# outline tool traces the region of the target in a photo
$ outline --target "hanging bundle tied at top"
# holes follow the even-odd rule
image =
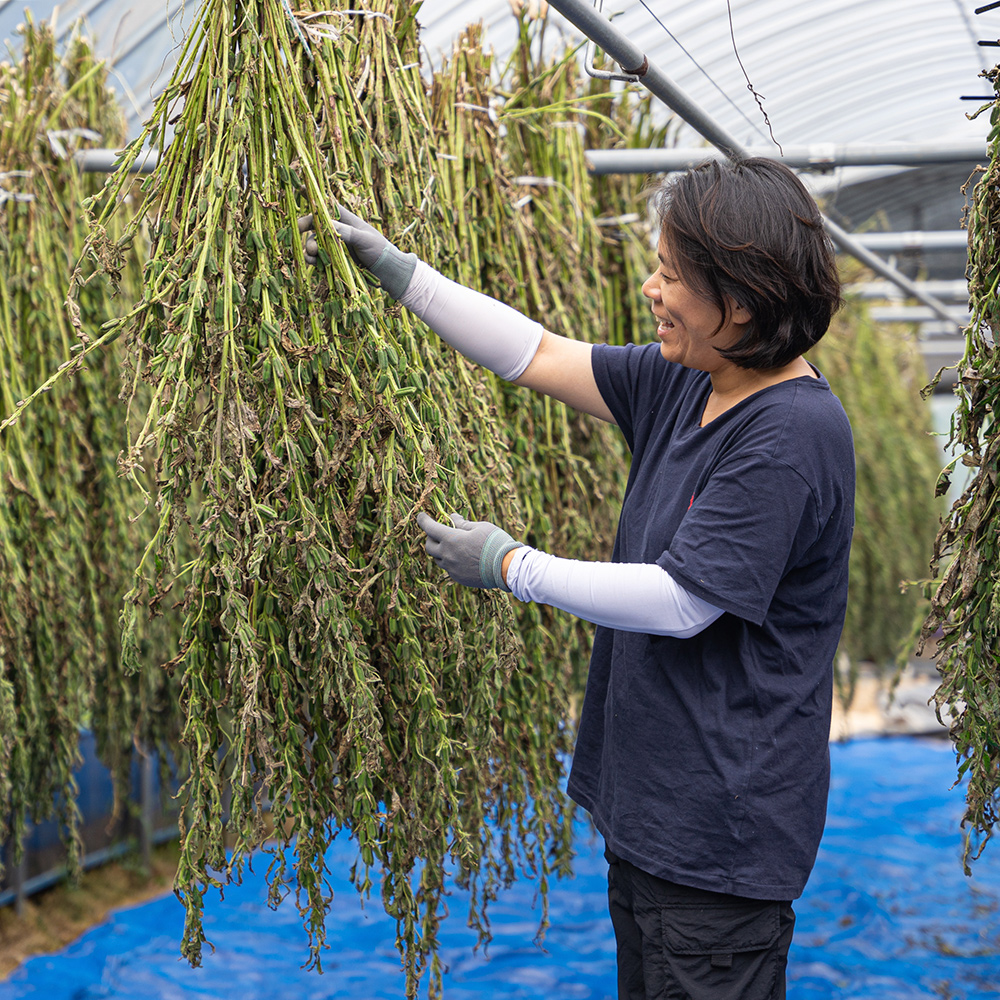
[[[496,884],[513,879],[516,859],[541,875],[566,862],[567,848],[556,751],[567,746],[562,705],[536,692],[553,687],[560,664],[523,661],[509,682],[520,651],[507,601],[441,588],[430,576],[415,517],[474,507],[517,524],[505,441],[487,431],[501,399],[496,384],[479,379],[370,286],[333,232],[336,202],[352,205],[430,260],[442,252],[427,218],[451,211],[431,199],[442,140],[431,127],[417,49],[414,5],[375,0],[364,14],[288,9],[281,0],[207,0],[184,45],[177,69],[141,135],[122,152],[119,169],[90,207],[95,219],[89,251],[113,278],[137,233],[149,231],[143,297],[89,346],[124,337],[131,434],[120,463],[141,490],[140,468],[155,469],[157,529],[139,563],[123,615],[124,656],[134,666],[142,656],[135,632],[141,609],[154,613],[167,596],[180,593],[184,624],[169,668],[182,677],[185,743],[193,764],[183,787],[182,851],[175,889],[187,907],[183,952],[198,962],[204,937],[200,915],[204,892],[232,878],[268,828],[279,832],[269,873],[275,903],[294,885],[318,964],[327,902],[324,851],[343,825],[359,842],[358,888],[368,891],[370,865],[382,867],[382,902],[397,920],[411,990],[428,959],[437,981],[436,933],[446,860],[472,889],[472,920],[487,934],[483,909]],[[103,233],[129,183],[127,168],[148,142],[161,151],[157,168],[143,183],[145,198],[121,239],[111,243]],[[319,243],[317,270],[306,265],[296,220],[312,212]],[[467,485],[461,472],[475,468],[492,474]]]

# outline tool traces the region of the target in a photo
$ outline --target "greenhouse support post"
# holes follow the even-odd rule
[[[581,0],[551,0],[549,4],[599,46],[628,74],[638,77],[648,90],[730,159],[738,159],[747,155],[746,149],[656,66],[650,63],[647,56],[603,15],[596,7]],[[919,289],[916,284],[879,257],[856,242],[849,234],[830,219],[824,216],[827,232],[835,245],[902,289],[932,310],[941,319],[956,329],[960,329],[943,303]]]
[[[153,857],[154,815],[154,765],[152,753],[144,752],[140,758],[140,847],[143,866],[147,871],[151,870]]]
[[[26,886],[27,880],[27,855],[23,853],[21,858],[14,867],[12,874],[12,885],[14,896],[15,915],[20,919],[25,916],[25,902],[27,894]]]

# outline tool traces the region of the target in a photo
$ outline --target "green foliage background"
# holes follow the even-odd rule
[[[839,694],[849,704],[859,663],[868,661],[881,671],[890,671],[912,651],[918,626],[926,611],[926,604],[914,582],[926,578],[933,541],[944,505],[935,500],[935,488],[942,464],[941,450],[933,434],[928,405],[921,395],[928,376],[912,329],[873,323],[864,300],[848,297],[844,307],[834,318],[830,330],[809,356],[827,377],[850,417],[855,444],[857,473],[855,527],[851,550],[849,600],[837,674]],[[857,269],[849,265],[847,274],[856,279]]]
[[[80,140],[73,130],[92,130],[111,146],[122,141],[125,121],[106,83],[106,71],[83,38],[74,38],[60,59],[49,26],[35,27],[28,21],[20,63],[0,65],[0,170],[5,188],[16,193],[0,209],[0,419],[7,416],[60,366],[75,377],[58,381],[2,433],[0,456],[0,839],[13,844],[18,859],[26,821],[56,817],[64,827],[69,871],[76,871],[80,850],[73,769],[78,762],[78,729],[85,724],[94,730],[103,759],[113,771],[117,793],[127,790],[134,743],[143,751],[179,751],[175,684],[157,667],[178,624],[169,616],[144,623],[135,641],[144,654],[141,668],[130,674],[122,669],[118,628],[121,599],[152,522],[143,502],[117,474],[125,412],[119,400],[119,358],[114,352],[92,354],[84,367],[72,361],[83,349],[73,323],[93,332],[120,310],[106,282],[87,282],[94,269],[85,264],[74,310],[65,307],[71,281],[89,229],[81,204],[104,180],[79,173],[68,155]],[[122,288],[139,295],[141,274],[134,258],[120,275]],[[110,239],[122,231],[122,219],[110,223]]]

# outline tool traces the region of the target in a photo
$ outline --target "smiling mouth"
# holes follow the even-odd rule
[[[657,335],[662,337],[674,329],[674,324],[668,320],[660,319],[657,329]]]

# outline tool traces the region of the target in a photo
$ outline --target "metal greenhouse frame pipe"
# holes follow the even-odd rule
[[[693,101],[665,74],[649,62],[648,57],[592,5],[579,0],[549,0],[549,4],[599,46],[628,74],[639,78],[648,90],[730,159],[738,159],[747,156],[747,149]],[[824,217],[825,226],[833,243],[928,307],[940,318],[957,329],[961,329],[951,316],[946,306],[933,297],[926,294],[912,281],[854,240],[848,233],[828,218]]]
[[[120,151],[109,149],[89,149],[76,152],[72,157],[82,172],[110,173],[117,169]],[[155,150],[145,150],[138,155],[129,168],[130,172],[137,173],[149,173],[153,171],[158,163],[159,153]]]
[[[897,323],[924,323],[932,321],[936,318],[926,306],[914,305],[904,305],[882,306],[873,305],[869,307],[869,313],[872,319],[878,322]],[[968,322],[970,318],[968,306],[956,306],[951,309],[953,322]]]
[[[854,239],[868,249],[886,252],[901,252],[909,250],[968,250],[968,232],[964,230],[942,230],[940,231],[914,231],[876,232],[860,234],[852,234]]]
[[[723,153],[732,158],[743,157],[745,153],[742,144],[717,123],[670,79],[648,60],[645,54],[619,30],[592,4],[588,5],[580,0],[549,0],[551,5],[600,47],[629,75],[637,77],[659,99]]]
[[[956,322],[946,305],[920,288],[917,283],[910,279],[852,238],[849,234],[830,219],[824,215],[825,227],[835,245],[861,262],[931,309],[936,316],[952,326],[959,333],[962,329],[961,323]]]
[[[823,171],[845,166],[876,166],[885,165],[914,166],[931,164],[977,162],[987,156],[986,144],[965,142],[949,146],[920,144],[842,144],[824,143],[785,147],[780,161],[791,168]],[[702,147],[598,150],[584,151],[589,171],[596,175],[665,172],[686,170],[707,159],[718,158],[721,154],[715,150]],[[774,147],[755,147],[744,149],[745,156],[770,157]]]
[[[916,282],[925,293],[939,298],[943,301],[967,303],[969,298],[968,283],[963,279],[930,279]],[[873,281],[846,285],[843,290],[845,294],[867,299],[895,299],[898,295],[898,289],[889,281]]]

